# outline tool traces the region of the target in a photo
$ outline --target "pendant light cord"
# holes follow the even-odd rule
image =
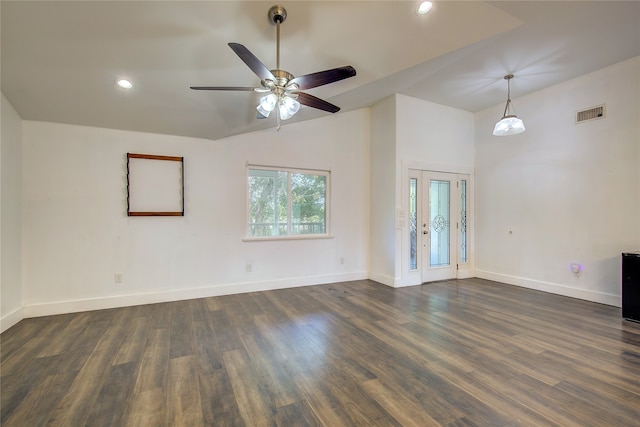
[[[503,78],[506,79],[508,83],[508,95],[507,100],[503,114],[503,118],[506,117],[511,103],[510,94],[510,81],[514,76],[511,74],[508,75]]]

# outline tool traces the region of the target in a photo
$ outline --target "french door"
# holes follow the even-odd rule
[[[410,196],[410,201],[415,207],[410,206],[410,211],[414,219],[415,229],[410,237],[413,245],[412,256],[416,258],[412,265],[414,269],[419,269],[422,283],[457,278],[460,265],[468,263],[467,244],[467,192],[469,180],[469,176],[450,173],[423,171],[418,174],[414,173],[414,177],[410,183],[415,199]]]

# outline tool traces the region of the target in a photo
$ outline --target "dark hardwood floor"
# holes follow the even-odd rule
[[[395,289],[368,280],[27,319],[1,334],[1,420],[3,426],[317,426],[553,426],[640,426],[640,324],[620,319],[620,309],[478,279],[468,279]]]

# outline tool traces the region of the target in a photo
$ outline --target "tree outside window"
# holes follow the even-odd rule
[[[306,235],[327,235],[328,186],[330,175],[329,171],[302,171],[293,169],[249,168],[248,173],[248,216],[247,233],[248,237],[268,237]]]

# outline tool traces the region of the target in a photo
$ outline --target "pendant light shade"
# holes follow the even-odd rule
[[[498,122],[497,122],[494,128],[493,134],[497,136],[514,135],[523,132],[525,129],[523,121],[514,115],[509,115],[504,117]]]
[[[514,135],[525,131],[525,127],[523,121],[514,114],[510,114],[511,101],[510,96],[510,80],[514,77],[513,74],[509,74],[503,77],[508,81],[508,96],[503,115],[501,119],[496,124],[493,131],[493,135],[498,136],[503,136]]]

